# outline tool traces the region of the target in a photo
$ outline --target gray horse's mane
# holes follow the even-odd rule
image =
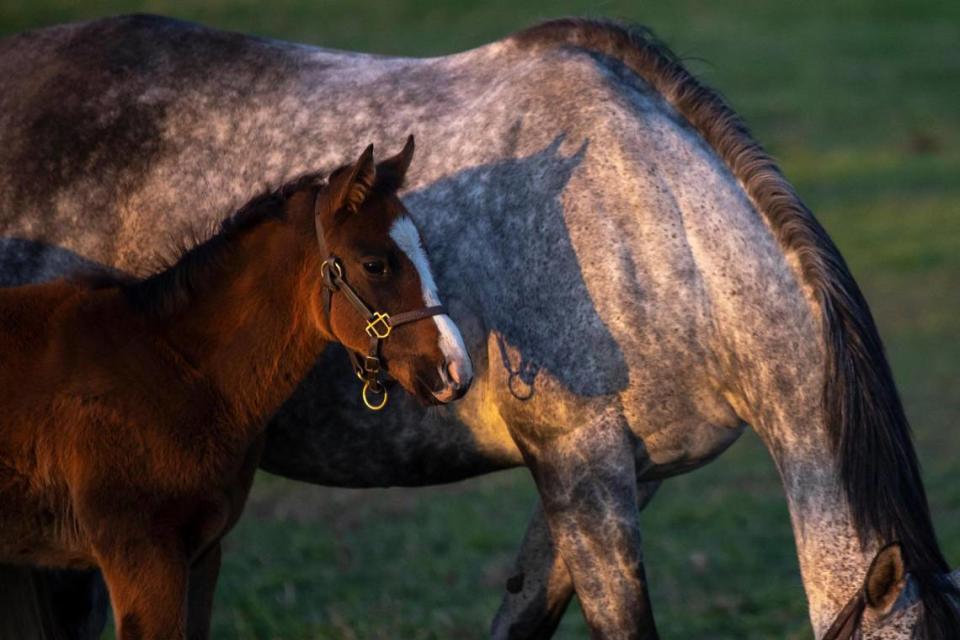
[[[943,576],[950,571],[936,540],[908,424],[876,326],[866,302],[839,251],[775,163],[751,135],[747,127],[720,94],[700,83],[668,48],[643,27],[629,27],[610,21],[569,18],[542,23],[511,36],[518,47],[572,47],[610,58],[639,76],[701,134],[741,183],[757,210],[765,217],[782,247],[795,255],[801,267],[803,281],[811,287],[821,310],[827,360],[823,397],[824,409],[837,458],[839,475],[861,542],[873,535],[884,541],[901,541],[908,568],[918,580],[925,605],[924,625],[929,638],[952,638],[960,623],[945,591],[950,588]]]

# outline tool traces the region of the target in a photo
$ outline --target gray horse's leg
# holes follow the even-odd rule
[[[559,555],[550,533],[542,505],[538,502],[519,551],[499,609],[492,623],[491,636],[494,640],[538,639],[551,637],[575,592],[569,572]]]
[[[569,571],[561,558],[551,536],[542,505],[538,502],[529,524],[510,577],[506,584],[506,591],[491,627],[491,639],[496,640],[533,640],[552,637],[574,593],[574,587]],[[638,483],[638,510],[642,511],[660,486],[660,480]],[[654,626],[652,618],[648,625]]]
[[[563,564],[567,567],[593,637],[651,639],[657,637],[645,581],[642,559],[635,460],[636,438],[617,411],[607,411],[585,426],[557,435],[543,436],[535,429],[513,433],[537,484],[550,533]]]

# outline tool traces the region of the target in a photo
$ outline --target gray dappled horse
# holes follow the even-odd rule
[[[152,259],[158,238],[179,235],[250,198],[252,192],[318,166],[332,168],[366,140],[392,140],[413,130],[426,150],[405,193],[476,364],[474,389],[457,407],[425,409],[402,397],[378,415],[361,407],[351,375],[329,384],[311,375],[273,421],[263,467],[292,478],[339,486],[425,485],[527,464],[542,496],[493,627],[495,637],[549,637],[575,589],[596,637],[655,637],[643,571],[638,512],[662,479],[709,463],[751,425],[772,452],[786,490],[812,624],[818,636],[848,637],[860,626],[869,638],[907,638],[921,614],[929,638],[958,637],[945,563],[934,535],[907,425],[869,310],[835,246],[733,112],[645,31],[578,19],[550,22],[465,53],[430,59],[393,58],[332,51],[226,33],[167,19],[135,16],[41,30],[0,41],[0,280],[8,284],[47,279],[84,264],[137,272]],[[96,608],[39,573],[7,568],[4,587],[35,585],[34,612],[56,609],[66,625],[97,625]],[[58,597],[75,606],[58,610]]]

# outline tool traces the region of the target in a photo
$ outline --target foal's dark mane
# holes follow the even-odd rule
[[[322,173],[312,172],[300,176],[274,189],[269,189],[255,197],[219,223],[215,229],[202,235],[193,230],[193,242],[177,247],[173,258],[164,260],[158,271],[142,279],[118,283],[127,299],[138,309],[151,316],[162,316],[172,314],[183,308],[214,274],[235,245],[234,240],[241,234],[255,228],[267,220],[284,218],[285,204],[289,197],[303,189],[317,187],[322,183]]]
[[[936,539],[906,416],[869,307],[835,245],[770,157],[753,138],[745,124],[720,94],[700,83],[648,29],[604,21],[571,18],[544,22],[512,36],[523,47],[566,46],[609,57],[636,73],[696,129],[742,183],[758,211],[766,217],[781,246],[797,255],[805,282],[813,288],[822,312],[827,358],[823,403],[837,457],[839,475],[861,542],[873,533],[883,541],[901,541],[908,568],[921,586],[926,637],[937,640],[957,637],[960,619],[944,590],[956,591],[943,575],[950,571]]]

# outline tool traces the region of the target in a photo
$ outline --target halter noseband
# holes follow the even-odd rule
[[[315,195],[314,214],[316,233],[320,254],[324,259],[321,265],[321,273],[324,286],[323,298],[324,314],[328,328],[332,331],[330,324],[330,312],[333,293],[342,292],[347,301],[359,312],[366,322],[365,331],[370,338],[370,346],[366,355],[362,356],[348,349],[355,373],[364,384],[361,395],[365,405],[369,410],[378,411],[387,405],[388,393],[380,375],[383,368],[381,361],[381,344],[391,335],[393,328],[434,316],[448,313],[443,305],[424,307],[392,315],[371,309],[346,279],[341,259],[329,252],[325,242],[323,225],[317,208],[320,190]],[[368,394],[383,395],[378,404],[372,401]]]

